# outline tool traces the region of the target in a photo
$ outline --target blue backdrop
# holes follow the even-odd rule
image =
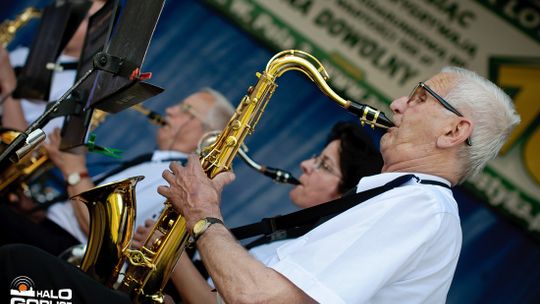
[[[222,92],[236,105],[248,87],[256,82],[255,72],[263,70],[267,62],[274,54],[207,6],[195,0],[171,1],[166,3],[142,70],[154,72],[150,82],[166,89],[164,93],[146,102],[145,106],[162,113],[166,107],[179,101],[199,88],[211,87]],[[454,192],[459,203],[464,237],[463,247],[458,267],[448,299],[448,303],[540,303],[540,290],[535,287],[540,278],[540,245],[521,231],[488,208],[464,189],[457,186]],[[325,97],[313,84],[298,73],[291,72],[278,79],[278,87],[253,135],[246,140],[253,158],[265,164],[290,170],[297,176],[301,174],[298,163],[323,148],[327,132],[336,121],[354,119]],[[232,226],[248,223],[264,217],[286,213],[294,210],[288,197],[289,186],[279,185],[254,172],[239,161],[235,161],[236,180],[223,192],[223,211],[227,223]],[[98,144],[124,150],[125,160],[155,148],[154,134],[156,129],[136,112],[127,110],[108,118],[96,131]],[[28,6],[44,7],[50,0],[12,0],[1,3],[0,20],[12,18]],[[97,155],[89,155],[89,163],[92,173],[98,173],[113,167],[117,161]],[[10,46],[29,45],[37,24],[34,20],[29,26],[23,28]],[[368,131],[376,140],[380,134]]]

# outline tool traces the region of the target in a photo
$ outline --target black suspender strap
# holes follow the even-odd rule
[[[140,155],[130,160],[124,162],[119,166],[113,169],[106,173],[105,174],[94,181],[94,184],[97,185],[101,183],[106,179],[111,176],[131,167],[151,160],[152,158],[153,153],[149,153],[141,155]]]
[[[415,176],[412,174],[408,174],[399,177],[382,186],[371,189],[350,195],[344,196],[338,199],[322,204],[285,215],[262,219],[260,222],[231,229],[231,233],[239,240],[260,235],[264,235],[266,242],[293,237],[297,237],[330,219],[346,210],[351,208],[382,193],[404,184]],[[289,230],[293,235],[288,235]]]
[[[78,62],[65,62],[61,63],[58,63],[58,65],[62,67],[63,70],[77,70],[78,66]]]
[[[147,153],[149,154],[144,154],[134,158],[128,161],[121,163],[121,165],[113,169],[97,179],[93,183],[97,185],[101,183],[106,179],[113,175],[125,170],[129,168],[151,160],[154,153]],[[159,162],[164,162],[179,161],[184,165],[187,160],[186,158],[182,158],[176,157],[178,158],[174,158],[164,159]]]
[[[148,153],[136,157],[130,160],[126,161],[122,163],[117,167],[106,173],[104,175],[93,181],[95,185],[98,185],[111,176],[129,168],[151,160],[154,153]],[[42,204],[34,208],[31,212],[32,212],[49,208],[52,205],[59,202],[64,202],[69,198],[67,194],[65,193],[59,195],[53,199]],[[187,159],[183,158],[170,158],[161,160],[161,162],[179,161],[184,165]]]
[[[444,187],[450,189],[452,188],[447,184],[439,181],[431,180],[420,180],[419,183],[424,184],[434,185]]]

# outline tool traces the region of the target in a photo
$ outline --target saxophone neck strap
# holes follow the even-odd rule
[[[353,194],[343,196],[335,200],[288,214],[269,218],[264,218],[259,222],[231,229],[231,233],[239,240],[261,235],[263,235],[245,246],[249,248],[278,240],[299,237],[321,224],[341,213],[353,207],[378,195],[397,187],[401,186],[413,178],[419,183],[435,185],[450,188],[447,184],[440,182],[429,180],[422,180],[413,174],[405,174],[381,186]]]

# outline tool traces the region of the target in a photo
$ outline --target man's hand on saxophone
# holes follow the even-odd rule
[[[172,162],[169,166],[170,170],[165,170],[162,176],[170,185],[158,187],[158,192],[169,200],[178,212],[185,217],[188,230],[192,231],[193,227],[197,221],[208,217],[215,218],[222,220],[222,217],[219,206],[222,188],[233,181],[235,177],[234,173],[230,172],[224,172],[219,174],[213,179],[209,179],[204,172],[197,156],[193,154],[189,157],[188,162],[185,167],[176,162]]]

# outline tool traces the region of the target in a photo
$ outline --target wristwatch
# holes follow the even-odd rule
[[[82,179],[82,178],[89,177],[89,176],[88,172],[84,171],[85,172],[75,172],[68,175],[66,181],[68,185],[73,186],[77,185]]]
[[[223,221],[219,219],[211,217],[206,217],[196,222],[194,226],[193,225],[192,234],[193,240],[195,243],[209,227],[214,224],[218,223],[222,225],[224,225]]]

